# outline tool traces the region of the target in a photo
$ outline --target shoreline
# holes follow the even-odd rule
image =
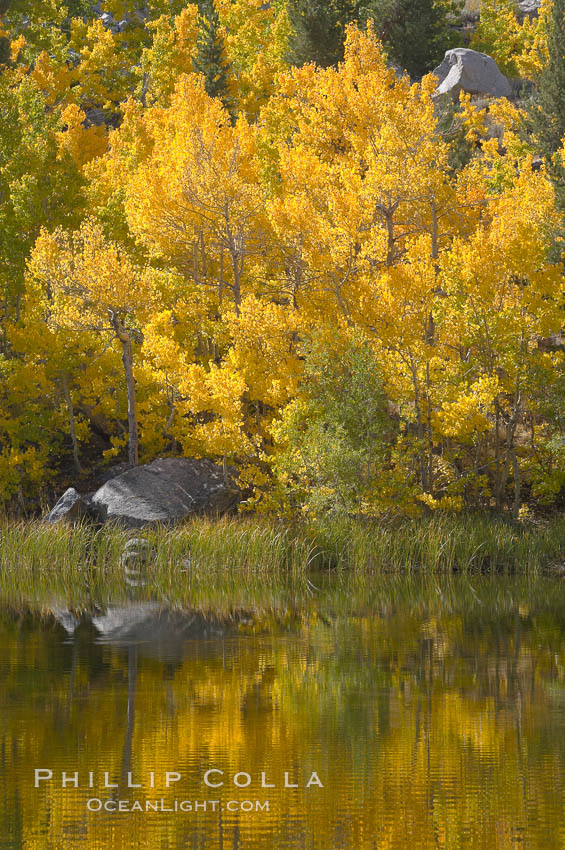
[[[124,529],[114,525],[96,527],[85,523],[76,525],[7,521],[0,522],[0,598],[23,598],[26,592],[34,596],[84,600],[110,599],[113,594],[143,599],[158,598],[187,600],[194,597],[203,600],[220,595],[236,601],[243,593],[277,589],[306,590],[310,576],[323,572],[372,578],[380,576],[465,575],[542,575],[559,576],[565,574],[565,517],[555,516],[541,523],[511,523],[486,516],[433,516],[414,519],[369,521],[345,520],[293,524],[256,517],[235,517],[213,520],[197,517],[171,528]]]

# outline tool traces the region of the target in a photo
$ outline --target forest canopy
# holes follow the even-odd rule
[[[6,505],[32,506],[60,482],[82,479],[114,460],[138,463],[163,455],[204,456],[236,466],[248,507],[287,515],[489,508],[519,514],[558,499],[565,484],[565,328],[564,223],[565,61],[558,27],[565,19],[564,0],[544,1],[538,18],[521,20],[513,3],[487,0],[471,46],[489,51],[507,74],[527,81],[516,98],[438,98],[432,69],[446,49],[462,43],[457,3],[418,3],[421,26],[415,26],[403,4],[374,4],[205,0],[199,4],[150,0],[142,7],[116,0],[94,6],[87,0],[12,0],[0,8],[0,395],[0,497]]]

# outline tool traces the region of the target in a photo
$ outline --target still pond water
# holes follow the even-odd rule
[[[311,585],[302,598],[236,612],[229,619],[151,604],[124,603],[76,621],[64,610],[50,616],[0,608],[0,848],[7,850],[103,848],[218,848],[347,850],[445,848],[565,848],[565,591],[559,581],[544,579],[443,579],[420,584],[395,580],[357,587]],[[44,771],[37,787],[34,770]]]

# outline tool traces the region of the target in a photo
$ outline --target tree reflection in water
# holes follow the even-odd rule
[[[228,848],[413,848],[511,848],[520,843],[543,850],[565,846],[562,811],[565,774],[565,593],[557,583],[494,581],[436,589],[390,587],[322,593],[310,603],[281,610],[265,608],[225,617],[146,604],[123,606],[81,621],[70,633],[55,619],[5,611],[0,620],[1,809],[0,844],[3,848]],[[222,800],[270,800],[270,812],[89,813],[85,801],[93,795],[105,799]],[[92,770],[97,788],[60,788],[60,771],[78,771],[85,785]],[[224,771],[226,785],[215,790],[202,785],[203,772],[212,766]],[[56,781],[33,788],[33,768],[52,768]],[[250,788],[237,789],[229,779],[240,770],[252,775]],[[315,769],[326,787],[305,789],[305,781]],[[166,788],[166,771],[180,771],[183,780]],[[105,770],[118,788],[101,789]],[[300,787],[284,789],[284,772]],[[275,788],[261,789],[261,771]],[[129,773],[144,788],[128,788]],[[154,789],[149,787],[149,771],[155,771]]]

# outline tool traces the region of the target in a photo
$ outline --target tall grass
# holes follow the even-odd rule
[[[555,571],[565,566],[565,518],[555,518],[543,525],[525,525],[511,524],[500,519],[472,515],[453,517],[439,515],[417,519],[376,522],[334,522],[306,531],[318,549],[320,565],[329,564],[340,569],[350,569],[365,573],[386,572],[497,573],[536,573],[540,571]]]
[[[520,526],[480,516],[434,517],[376,522],[328,521],[313,525],[292,526],[257,518],[232,518],[215,521],[197,518],[173,529],[157,528],[135,532],[108,525],[98,530],[88,525],[49,525],[38,522],[4,522],[0,527],[0,597],[11,601],[40,599],[64,599],[77,606],[93,605],[125,595],[189,603],[211,601],[229,608],[255,596],[275,600],[282,594],[307,593],[309,577],[322,570],[353,573],[371,578],[379,574],[532,574],[565,568],[565,519],[555,518],[543,525]],[[126,541],[133,536],[143,536],[153,546],[153,555],[141,571],[143,580],[136,590],[128,585],[121,557]]]
[[[313,555],[311,541],[296,535],[291,529],[269,522],[231,519],[217,520],[195,519],[173,530],[160,527],[139,531],[127,530],[111,525],[96,529],[87,524],[70,527],[64,524],[52,526],[36,522],[3,523],[0,527],[0,597],[16,604],[39,600],[65,600],[70,607],[87,607],[122,598],[152,598],[194,604],[207,598],[226,608],[235,605],[267,587],[274,591],[298,589],[305,584]],[[148,563],[139,566],[139,587],[133,587],[128,581],[121,557],[127,542],[131,537],[142,537],[151,545],[152,553]]]

